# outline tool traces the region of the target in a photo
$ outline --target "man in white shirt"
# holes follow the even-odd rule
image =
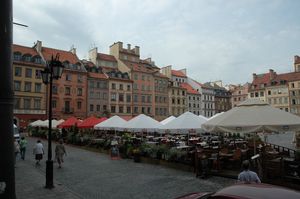
[[[37,140],[37,142],[34,148],[34,152],[36,161],[36,165],[39,165],[40,164],[40,160],[44,159],[43,158],[44,150],[43,145],[40,140]]]
[[[249,168],[250,164],[248,160],[245,160],[242,165],[243,169],[243,170],[238,176],[238,182],[247,183],[261,183],[261,181],[258,176],[255,172],[249,170]]]

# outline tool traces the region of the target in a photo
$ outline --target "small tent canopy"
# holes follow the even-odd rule
[[[81,121],[74,117],[70,117],[72,118],[69,118],[65,121],[58,125],[57,128],[69,128],[73,126],[78,125]]]
[[[175,119],[165,125],[163,125],[161,129],[166,132],[167,131],[169,131],[171,133],[183,134],[187,134],[190,132],[202,132],[201,128],[201,124],[202,124],[207,121],[207,118],[203,117],[200,117],[190,112],[185,112],[185,113],[181,115]]]
[[[116,130],[124,127],[124,126],[127,122],[127,121],[116,115],[100,123],[95,125],[94,128],[94,129],[99,130]]]
[[[29,124],[29,126],[35,127],[40,125],[40,123],[41,125],[43,121],[41,120],[37,120]]]
[[[175,119],[177,117],[171,116],[169,116],[169,117],[165,119],[160,122],[163,126],[164,125]]]
[[[300,117],[290,113],[281,110],[277,108],[274,108],[265,102],[255,99],[249,99],[230,110],[206,122],[202,126],[206,131],[211,132],[221,132],[244,133],[254,133],[262,131],[282,132],[289,131],[296,131],[300,130]]]
[[[106,120],[107,118],[105,117],[101,118],[97,118],[93,116],[91,117],[90,117],[84,120],[79,124],[78,123],[78,128],[93,128],[95,125],[100,123]]]
[[[159,129],[163,126],[159,122],[150,117],[143,114],[141,114],[137,116],[130,120],[124,125],[123,130],[128,129],[126,130],[137,132],[141,131],[146,132],[154,132],[159,131]]]

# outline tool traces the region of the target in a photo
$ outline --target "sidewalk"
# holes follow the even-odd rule
[[[83,199],[75,193],[65,187],[58,182],[54,180],[54,184],[55,188],[49,189],[44,188],[45,184],[45,173],[42,169],[34,167],[36,166],[31,164],[32,162],[18,160],[16,165],[15,172],[16,193],[17,199],[74,199]],[[45,167],[47,165],[41,165],[41,167]]]

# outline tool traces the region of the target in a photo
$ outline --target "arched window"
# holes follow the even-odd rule
[[[23,61],[30,62],[31,62],[31,57],[33,57],[29,54],[25,54],[24,56],[23,54]]]
[[[69,61],[63,61],[63,65],[65,68],[69,68]]]
[[[22,55],[20,52],[14,52],[13,60],[14,59],[16,61],[21,61]]]
[[[33,62],[37,64],[41,64],[42,62],[42,60],[40,56],[37,55],[33,57]]]

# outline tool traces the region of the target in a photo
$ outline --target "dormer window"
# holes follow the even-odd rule
[[[35,56],[33,59],[34,63],[39,64],[43,63],[42,62],[42,60],[40,56]]]
[[[31,55],[27,54],[23,56],[23,60],[27,62],[30,62],[31,60]]]
[[[22,56],[20,52],[15,52],[14,55],[14,60],[16,61],[20,61]]]

